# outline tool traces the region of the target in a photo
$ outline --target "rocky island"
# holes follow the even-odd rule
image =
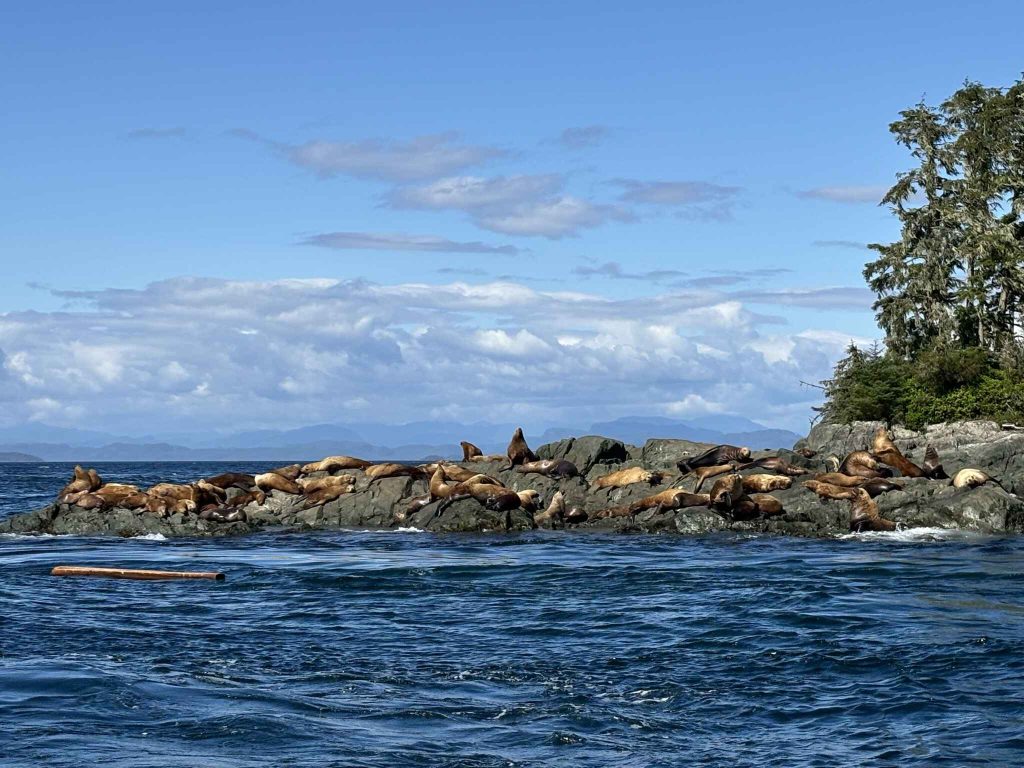
[[[530,451],[518,432],[506,456],[485,456],[466,442],[462,461],[415,465],[374,463],[338,456],[255,476],[228,474],[183,485],[160,484],[147,490],[103,482],[92,470],[81,470],[53,504],[0,521],[0,532],[133,536],[158,533],[170,537],[244,534],[264,530],[413,528],[438,532],[526,531],[537,527],[628,532],[698,534],[728,530],[807,536],[835,536],[855,530],[931,527],[1005,534],[1024,530],[1024,503],[1016,494],[1024,489],[1024,433],[989,421],[936,425],[923,432],[886,428],[878,422],[857,422],[849,425],[819,424],[791,449],[751,452],[737,446],[714,446],[682,440],[652,439],[638,447],[600,436],[569,438]],[[875,469],[862,469],[858,457]]]

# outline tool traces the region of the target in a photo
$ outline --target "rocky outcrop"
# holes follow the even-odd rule
[[[812,458],[790,450],[756,451],[753,457],[779,456],[810,473],[804,477],[795,477],[791,488],[771,493],[783,505],[782,515],[745,520],[705,507],[669,510],[652,509],[605,518],[596,515],[604,509],[621,508],[676,485],[690,491],[694,478],[679,479],[676,462],[703,452],[710,445],[681,440],[650,440],[641,448],[600,436],[570,438],[538,448],[540,458],[565,459],[576,465],[581,476],[561,479],[503,469],[504,462],[479,462],[463,465],[492,476],[512,491],[537,490],[545,504],[560,490],[568,507],[584,510],[590,519],[570,529],[634,532],[698,534],[732,530],[810,536],[831,536],[848,532],[850,504],[844,501],[822,501],[800,483],[823,469],[824,458],[867,448],[878,423],[862,422],[849,425],[818,425],[794,448],[814,451]],[[439,512],[437,503],[412,509],[411,500],[428,492],[425,479],[398,476],[370,482],[360,470],[344,470],[357,476],[355,491],[312,507],[304,496],[272,490],[263,503],[244,506],[244,522],[221,523],[203,519],[193,512],[160,515],[142,510],[121,509],[90,510],[59,503],[0,521],[0,532],[136,536],[157,533],[168,537],[233,535],[271,529],[382,529],[409,527],[440,532],[523,531],[534,527],[533,514],[522,509],[494,512],[471,498],[456,501]],[[900,479],[903,489],[876,497],[881,515],[908,527],[934,527],[996,533],[1024,531],[1024,503],[1016,494],[1024,494],[1024,432],[1007,431],[988,421],[934,426],[923,432],[893,429],[896,444],[911,459],[920,462],[928,444],[936,447],[949,474],[967,466],[983,470],[1000,481],[971,489],[955,489],[948,480]],[[592,484],[601,474],[632,466],[664,473],[660,483],[598,489]],[[750,468],[743,475],[765,470]]]

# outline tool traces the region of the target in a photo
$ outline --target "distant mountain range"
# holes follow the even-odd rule
[[[460,440],[471,440],[487,453],[503,453],[516,424],[467,424],[451,421],[425,421],[399,425],[367,423],[313,425],[287,430],[255,430],[225,434],[179,432],[135,437],[37,424],[0,428],[0,461],[30,461],[38,457],[46,461],[271,461],[310,460],[332,454],[349,454],[377,460],[386,459],[461,458]],[[553,427],[538,435],[526,434],[532,447],[572,436],[598,434],[641,446],[649,438],[675,438],[704,442],[746,445],[754,449],[791,446],[800,436],[787,430],[772,429],[739,416],[706,416],[688,420],[653,417],[627,417],[580,427]],[[1,458],[19,455],[27,458]]]

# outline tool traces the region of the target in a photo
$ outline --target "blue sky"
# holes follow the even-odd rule
[[[518,3],[502,9],[483,3],[269,4],[24,4],[5,13],[0,91],[8,116],[0,125],[3,280],[0,284],[0,394],[8,419],[132,430],[290,426],[317,421],[517,418],[536,426],[632,414],[681,416],[728,411],[794,429],[805,428],[815,393],[798,382],[824,377],[846,341],[878,336],[861,276],[866,242],[892,239],[898,227],[876,198],[910,160],[886,132],[889,121],[920,98],[939,101],[967,78],[1006,85],[1020,70],[1019,4],[993,2],[973,11],[953,2],[863,3],[840,8],[818,3]]]

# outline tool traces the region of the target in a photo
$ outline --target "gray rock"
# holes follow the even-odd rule
[[[573,463],[582,475],[586,475],[596,465],[616,465],[629,459],[629,452],[626,445],[620,441],[600,436],[584,436],[576,438],[569,438],[553,443],[542,445],[536,452],[540,459],[564,459]]]

